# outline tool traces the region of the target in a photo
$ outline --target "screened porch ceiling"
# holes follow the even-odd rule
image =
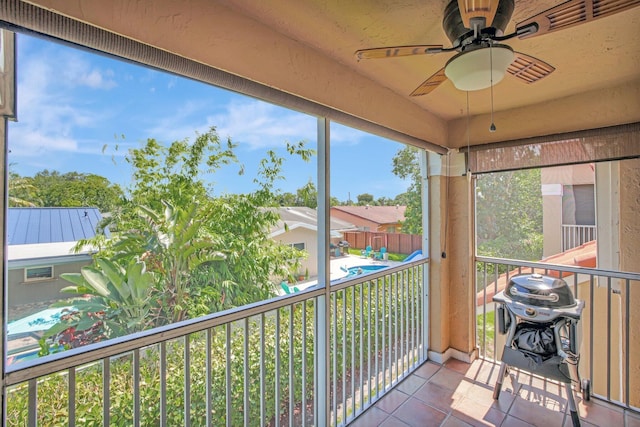
[[[493,87],[495,133],[488,132],[491,121],[491,90],[469,92],[469,121],[466,116],[467,93],[457,89],[448,80],[426,95],[413,97],[409,94],[427,78],[440,69],[456,52],[393,58],[357,60],[354,52],[359,49],[396,45],[431,44],[451,45],[443,29],[442,18],[448,0],[274,0],[259,2],[252,0],[142,0],[84,1],[34,0],[29,3],[250,80],[442,147],[455,148],[471,145],[610,126],[640,121],[640,5],[615,15],[559,31],[527,39],[514,38],[504,42],[515,50],[544,60],[556,69],[548,77],[529,85],[509,76]],[[515,12],[505,32],[510,33],[518,22],[563,2],[559,0],[515,0]]]

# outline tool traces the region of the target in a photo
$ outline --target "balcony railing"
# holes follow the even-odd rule
[[[481,358],[500,360],[505,338],[497,332],[492,296],[501,290],[513,275],[534,272],[563,278],[570,286],[575,297],[586,302],[580,323],[582,330],[579,369],[581,377],[592,381],[592,393],[595,397],[626,408],[637,410],[640,406],[640,338],[637,333],[640,322],[640,274],[500,259],[476,257],[478,295],[476,333]]]
[[[336,283],[329,289],[315,288],[291,295],[155,329],[9,366],[5,378],[6,413],[4,422],[6,426],[93,425],[175,426],[206,425],[258,425],[265,426],[296,425],[346,425],[426,360],[424,323],[426,260],[420,260]]]
[[[562,250],[563,252],[581,245],[592,240],[596,240],[597,236],[595,225],[562,225]]]

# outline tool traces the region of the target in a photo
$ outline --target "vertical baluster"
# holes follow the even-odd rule
[[[589,305],[590,318],[589,333],[590,337],[589,342],[589,378],[594,379],[594,345],[594,306],[595,305],[594,294],[595,283],[594,282],[594,276],[592,273],[590,276]]]
[[[331,318],[333,334],[332,341],[333,341],[332,350],[332,354],[331,356],[333,360],[332,373],[332,393],[333,397],[332,401],[333,417],[333,425],[336,426],[337,424],[337,414],[338,410],[337,405],[337,361],[338,357],[337,340],[337,297],[338,293],[334,292],[332,295],[333,303],[333,310]]]
[[[307,405],[306,399],[307,393],[307,367],[306,363],[307,353],[307,300],[303,300],[302,305],[302,350],[302,371],[301,384],[302,388],[301,393],[302,417],[301,421],[301,425],[307,424],[307,413],[306,415]]]
[[[275,422],[276,427],[279,427],[280,423],[280,403],[281,401],[280,384],[281,369],[280,364],[280,309],[276,309],[276,316],[275,339],[275,406],[275,410],[274,414]]]
[[[346,289],[341,290],[342,296],[342,363],[342,423],[346,425],[346,418],[347,414],[346,407],[347,385],[346,387],[347,347],[346,343],[347,341],[347,315],[346,311],[347,301],[347,293]]]
[[[612,315],[611,298],[611,277],[607,277],[607,341],[606,351],[607,381],[607,400],[611,400],[611,379],[612,375],[611,368],[611,346],[612,324],[611,319]]]
[[[106,427],[110,425],[110,362],[110,358],[103,358],[103,425]]]
[[[244,406],[243,410],[244,418],[244,425],[247,426],[249,425],[250,406],[249,391],[250,385],[249,354],[249,318],[245,316],[244,323],[243,349],[244,365],[243,369],[244,383]]]
[[[498,265],[499,264],[495,263],[493,264],[494,268],[494,295],[498,293],[498,280],[499,274],[498,269]],[[497,341],[495,337],[495,333],[494,332],[493,349],[493,359],[496,360],[498,355],[497,350]],[[508,272],[507,270],[506,277],[506,282],[508,283],[509,278],[508,277]],[[494,324],[495,322],[495,315],[494,317]]]
[[[133,350],[133,395],[134,399],[133,404],[133,422],[134,426],[140,426],[140,356],[139,349]]]
[[[363,310],[363,306],[365,283],[369,282],[365,282],[360,285],[359,312],[359,356],[360,354],[359,363],[359,377],[360,381],[359,388],[360,386],[359,407],[362,410],[364,407],[364,383],[363,379],[364,375],[364,360],[363,356],[364,346],[363,344],[364,340],[363,332],[364,332],[363,316],[364,316]]]
[[[386,357],[386,307],[386,277],[381,277],[382,285],[382,294],[381,299],[382,305],[381,322],[382,326],[381,339],[382,367],[381,365],[382,381],[382,391],[384,392],[386,389],[386,365],[385,361]]]
[[[407,371],[409,366],[408,351],[408,323],[405,322],[408,321],[408,317],[407,313],[408,309],[407,302],[408,295],[408,291],[406,288],[406,281],[407,277],[405,271],[399,273],[402,279],[401,298],[401,319],[402,317],[401,328],[402,332],[401,333],[404,350],[401,345],[402,361],[402,371],[405,372]]]
[[[413,268],[408,271],[410,283],[410,303],[409,305],[411,313],[410,315],[411,329],[411,348],[413,363],[415,365],[418,359],[417,346],[416,313],[416,305],[417,301],[415,277]]]
[[[387,341],[388,351],[389,381],[389,387],[391,387],[393,383],[393,368],[394,362],[392,358],[393,344],[393,327],[392,323],[393,313],[393,279],[389,276],[385,276],[385,282],[388,283],[389,287],[388,295],[389,299],[388,311],[387,315],[388,319],[388,337]]]
[[[191,341],[189,335],[185,335],[184,338],[184,418],[184,423],[185,427],[189,427],[191,420],[191,354],[190,347]]]
[[[623,401],[625,405],[629,406],[630,402],[630,353],[631,349],[630,344],[630,319],[631,315],[630,308],[630,279],[625,279],[625,313],[624,320],[625,324],[624,328],[625,340],[625,344],[624,348],[625,354],[625,386],[624,399]]]
[[[31,379],[28,383],[28,427],[37,427],[37,379]]]
[[[294,341],[294,306],[293,304],[289,306],[289,417],[289,426],[293,427],[294,423],[295,390],[294,379],[295,376],[294,371],[294,349],[293,345]]]
[[[231,390],[231,324],[226,322],[225,327],[225,387],[226,427],[232,427],[232,413]]]
[[[487,264],[485,261],[483,264],[483,310],[482,347],[482,355],[485,359],[487,356],[487,336],[486,332],[487,308],[487,285],[488,287],[487,278]],[[495,343],[496,336],[494,331],[494,342]],[[496,354],[493,354],[495,361]],[[494,304],[494,314],[496,308]],[[495,321],[495,315],[494,318]]]
[[[351,381],[351,413],[353,418],[355,416],[356,408],[356,401],[355,386],[356,382],[355,371],[355,326],[356,328],[355,321],[356,316],[355,305],[355,286],[351,286],[351,308],[352,312],[351,323],[351,369],[350,377]]]
[[[379,322],[379,312],[380,308],[379,299],[379,282],[377,278],[373,282],[375,285],[375,309],[374,344],[375,350],[374,354],[375,368],[375,378],[374,382],[376,389],[376,397],[379,397],[379,380],[380,380],[379,376],[380,372],[379,367],[379,344],[378,346],[379,334],[378,328]]]
[[[368,299],[367,322],[367,344],[368,348],[367,353],[367,372],[368,392],[366,402],[370,402],[372,389],[374,382],[372,379],[371,372],[372,365],[376,356],[372,352],[371,339],[371,335],[373,331],[372,326],[371,320],[372,310],[377,310],[377,307],[372,306],[372,296],[371,291],[372,285],[372,281],[369,281],[367,287]]]
[[[206,377],[206,389],[205,393],[206,403],[205,401],[206,409],[206,423],[207,427],[212,427],[213,423],[213,394],[212,385],[213,381],[212,374],[212,353],[213,344],[212,329],[210,328],[206,330],[206,348],[205,359],[206,367],[205,365]],[[163,374],[161,369],[161,375]]]
[[[265,315],[266,314],[262,313],[260,319],[260,426],[263,427],[265,426],[266,411],[265,398],[265,391],[266,393],[265,382],[266,373],[265,366]]]
[[[68,370],[68,412],[69,416],[68,417],[69,427],[75,427],[76,411],[75,402],[76,404],[76,370],[74,366]]]
[[[162,341],[160,344],[160,361],[159,365],[160,377],[160,427],[167,427],[167,383],[166,385],[167,377],[167,361],[166,342]]]

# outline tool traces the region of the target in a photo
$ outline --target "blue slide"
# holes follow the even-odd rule
[[[407,262],[412,260],[417,257],[422,255],[422,251],[420,250],[416,250],[404,259],[403,262]]]

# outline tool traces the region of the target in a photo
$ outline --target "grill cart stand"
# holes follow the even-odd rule
[[[572,387],[573,383],[580,385],[585,402],[590,399],[591,385],[589,380],[580,380],[578,369],[580,343],[579,322],[585,302],[574,299],[567,284],[564,280],[536,274],[514,276],[505,289],[494,296],[493,300],[497,303],[496,314],[499,332],[507,335],[500,368],[493,395],[494,399],[498,399],[504,378],[509,367],[514,367],[531,373],[558,381],[565,384],[573,427],[579,427],[580,423]]]

